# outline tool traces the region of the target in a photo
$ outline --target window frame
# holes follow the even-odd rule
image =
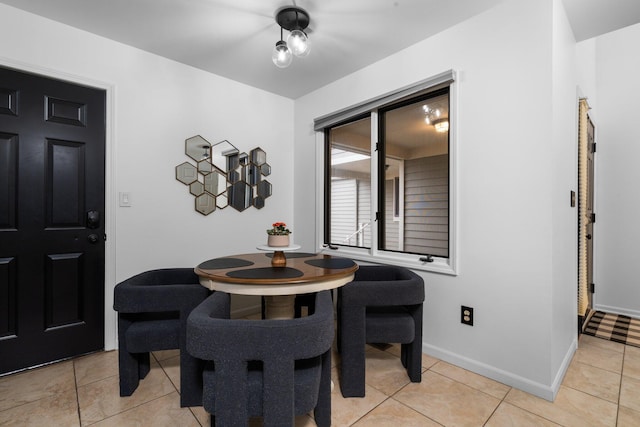
[[[458,275],[457,234],[457,167],[458,89],[454,71],[451,70],[433,77],[366,102],[349,107],[332,114],[316,119],[316,192],[317,196],[316,201],[316,237],[319,250],[365,262],[398,265],[413,269],[450,275]],[[380,141],[379,110],[389,111],[389,107],[398,105],[402,102],[435,92],[449,86],[449,258],[433,256],[431,262],[424,261],[425,255],[379,249],[379,224],[372,225],[371,248],[362,248],[350,246],[335,246],[328,243],[330,235],[329,220],[325,214],[331,198],[329,187],[331,178],[330,167],[327,163],[329,156],[329,133],[325,129],[371,116],[371,218],[375,218],[379,209],[380,192],[385,190],[379,187],[379,167],[382,150],[377,150],[376,145]],[[329,117],[341,117],[342,120],[325,125]],[[444,83],[439,81],[444,74],[452,78]],[[425,87],[425,82],[436,81],[433,85]],[[375,105],[366,111],[365,105]],[[413,91],[406,89],[414,87]]]

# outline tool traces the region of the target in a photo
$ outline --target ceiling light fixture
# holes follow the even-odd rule
[[[277,67],[282,68],[288,67],[291,63],[294,55],[300,57],[307,56],[310,50],[309,41],[307,35],[304,31],[308,26],[310,21],[308,13],[301,8],[292,6],[283,8],[278,11],[275,18],[276,22],[280,27],[281,31],[280,39],[276,44],[272,52],[272,60]],[[284,28],[290,32],[286,42],[284,41],[283,34]]]

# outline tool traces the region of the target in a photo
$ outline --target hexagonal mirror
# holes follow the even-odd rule
[[[216,197],[216,206],[221,209],[223,209],[228,206],[228,199],[226,193],[225,194],[221,194],[221,195]]]
[[[253,202],[253,206],[258,209],[260,209],[264,207],[265,205],[265,201],[263,197],[257,196],[259,197],[254,198]]]
[[[257,185],[257,183],[261,181],[261,176],[259,167],[250,163],[248,166],[243,167],[243,180],[251,185]]]
[[[226,177],[216,170],[209,174],[204,177],[204,189],[208,192],[216,196],[222,193],[226,190],[227,186],[227,182]]]
[[[196,164],[185,162],[175,167],[176,179],[189,187],[189,191],[195,198],[195,207],[198,212],[206,216],[217,208],[222,209],[230,205],[239,212],[253,206],[261,210],[265,205],[265,199],[271,196],[272,190],[271,183],[262,179],[271,174],[271,166],[266,163],[266,153],[259,146],[248,153],[241,152],[234,146],[225,140],[213,145],[198,134],[185,140],[185,154],[193,160]]]
[[[185,153],[195,161],[197,162],[201,161],[205,159],[209,159],[211,154],[211,144],[199,135],[189,138],[185,142]]]
[[[204,186],[201,182],[197,181],[194,182],[189,185],[190,191],[190,193],[195,196],[198,196],[204,193]]]
[[[271,196],[271,183],[268,181],[261,181],[258,183],[257,190],[258,196],[262,197],[266,199],[267,197]]]
[[[222,171],[227,172],[230,170],[228,163],[229,158],[238,154],[239,150],[228,141],[224,140],[212,146],[211,150],[212,162],[216,167]]]
[[[235,170],[231,170],[228,174],[227,178],[230,184],[233,184],[239,181],[240,181],[241,177],[239,172]]]
[[[195,209],[199,212],[204,215],[208,215],[216,209],[216,202],[215,197],[206,192],[201,195],[196,197],[195,204]]]
[[[185,184],[188,185],[192,183],[197,180],[197,170],[195,166],[188,162],[184,162],[176,167],[176,179]]]
[[[209,174],[213,170],[213,166],[208,159],[198,162],[198,170],[201,174],[205,175]]]
[[[253,197],[253,192],[251,187],[246,183],[242,181],[239,181],[229,187],[228,188],[227,192],[229,200],[229,204],[238,211],[242,211],[246,209],[251,206]]]
[[[238,154],[233,154],[235,155],[230,155],[227,159],[227,167],[226,171],[228,172],[239,169],[240,165],[239,156]]]
[[[266,154],[261,148],[257,148],[255,149],[250,151],[250,154],[251,162],[259,166],[265,163],[266,161]]]
[[[257,186],[257,195],[263,198],[267,198],[272,195],[272,186],[270,182],[265,180],[266,181],[261,181]]]

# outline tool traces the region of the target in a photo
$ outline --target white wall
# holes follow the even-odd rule
[[[178,64],[141,51],[0,5],[0,38],[13,41],[0,45],[0,64],[39,69],[95,81],[113,89],[110,179],[114,182],[109,202],[115,236],[110,236],[111,266],[116,270],[106,292],[109,298],[112,284],[142,270],[169,265],[192,265],[204,259],[232,252],[253,251],[269,223],[279,219],[294,225],[294,240],[309,251],[316,248],[316,140],[312,119],[453,68],[458,72],[458,121],[457,128],[459,276],[422,273],[426,284],[424,348],[428,353],[546,398],[552,398],[561,365],[571,347],[567,326],[553,324],[575,315],[575,302],[570,305],[561,282],[573,277],[575,265],[552,261],[554,256],[572,257],[566,253],[570,210],[565,207],[572,181],[571,164],[563,170],[570,132],[554,115],[571,116],[564,108],[568,95],[554,84],[554,79],[567,79],[572,61],[558,62],[558,55],[570,48],[554,0],[527,2],[508,0],[489,11],[297,100],[292,101]],[[213,142],[226,139],[245,151],[260,145],[267,153],[274,193],[264,209],[238,213],[228,208],[204,218],[193,210],[193,199],[174,177],[173,167],[184,161],[183,140],[197,133]],[[460,325],[459,312],[462,304],[475,307],[475,327]],[[133,193],[133,208],[116,207],[117,191]]]
[[[311,191],[316,185],[315,176],[308,172],[316,169],[316,139],[311,127],[315,118],[396,89],[452,68],[458,70],[458,118],[457,129],[459,273],[457,277],[424,273],[426,289],[423,347],[426,352],[472,370],[547,398],[553,397],[561,361],[570,357],[572,338],[565,333],[576,321],[557,334],[553,321],[576,316],[575,301],[569,303],[558,282],[575,276],[575,260],[566,265],[552,262],[552,257],[573,244],[566,241],[570,233],[563,231],[554,239],[553,233],[573,222],[574,211],[567,208],[568,194],[575,184],[570,172],[575,166],[575,159],[568,159],[567,171],[561,171],[569,145],[556,150],[552,144],[571,136],[566,127],[554,124],[552,109],[552,78],[558,75],[565,79],[565,64],[558,64],[557,73],[552,73],[552,0],[539,2],[506,1],[489,11],[301,98],[295,104],[295,219],[298,229],[307,230],[304,241],[310,251],[314,240],[316,197]],[[475,307],[475,325],[471,327],[459,324],[460,305]],[[562,43],[557,49],[565,50],[565,36],[559,36]],[[566,93],[557,93],[566,108]],[[562,111],[562,117],[571,116],[572,112]]]
[[[597,103],[592,103],[597,145],[596,162],[596,222],[594,231],[596,292],[594,296],[594,308],[640,318],[640,288],[637,277],[638,243],[640,239],[640,224],[638,220],[640,209],[640,194],[636,187],[640,179],[640,169],[637,162],[640,157],[640,137],[638,97],[640,93],[640,54],[638,48],[640,44],[640,23],[599,37],[589,43],[595,43],[595,67],[597,94]]]
[[[293,226],[292,146],[293,142],[293,101],[226,79],[0,4],[0,54],[0,65],[7,65],[84,82],[93,81],[109,89],[112,103],[109,109],[111,126],[108,151],[111,155],[107,177],[110,192],[107,201],[108,252],[106,293],[107,347],[115,345],[115,319],[111,304],[114,284],[141,271],[159,267],[194,266],[204,260],[231,253],[254,252],[256,245],[264,243],[266,229],[275,221],[284,221]],[[240,213],[229,207],[204,217],[194,210],[194,200],[187,187],[175,179],[175,166],[189,160],[184,153],[184,139],[199,134],[212,143],[227,139],[243,152],[259,146],[266,152],[273,173],[267,178],[273,185],[273,193],[262,210],[251,208]],[[133,207],[117,208],[117,194],[120,190],[132,193]]]
[[[578,189],[577,179],[578,147],[577,138],[578,116],[577,71],[576,42],[561,0],[553,0],[552,80],[551,117],[550,121],[552,133],[548,164],[552,171],[552,180],[548,193],[552,200],[552,249],[551,253],[552,267],[552,310],[551,329],[552,339],[550,372],[555,374],[554,387],[559,386],[577,345],[577,214],[577,207],[570,207],[570,192]]]

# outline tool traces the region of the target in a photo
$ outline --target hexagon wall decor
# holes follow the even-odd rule
[[[203,215],[208,215],[218,209],[225,209],[228,205],[241,212],[252,206],[259,209],[265,206],[265,199],[271,196],[272,184],[263,178],[271,174],[271,167],[267,162],[267,155],[261,148],[257,147],[248,153],[239,151],[235,146],[225,140],[213,145],[198,134],[185,140],[185,153],[195,164],[188,162],[184,162],[175,167],[175,175],[177,180],[188,186],[190,192],[195,198],[195,210]]]

